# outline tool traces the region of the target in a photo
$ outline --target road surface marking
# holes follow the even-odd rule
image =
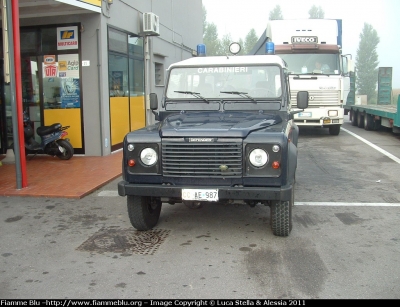
[[[119,196],[118,193],[118,191],[110,190],[105,190],[100,192],[99,192],[97,196],[106,197],[112,197]]]
[[[399,164],[400,164],[400,159],[386,151],[385,150],[370,142],[356,134],[342,127],[341,128],[342,130],[355,137],[363,142],[368,145],[385,155]]]
[[[396,207],[400,206],[400,203],[353,203],[333,202],[295,202],[295,206],[350,206],[360,206],[369,207],[367,206],[374,207],[387,206],[392,207]]]

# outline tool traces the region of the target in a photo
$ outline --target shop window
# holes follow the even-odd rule
[[[138,57],[143,58],[144,51],[143,50],[144,46],[143,45],[143,39],[144,38],[140,37],[129,35],[128,40],[129,56]]]
[[[81,99],[79,41],[78,25],[62,26],[27,27],[20,30],[21,58],[21,73],[23,108],[28,111],[35,130],[42,125],[50,125],[58,122],[65,126],[69,126],[68,135],[76,153],[84,153],[83,142],[83,131],[81,111],[82,103]],[[67,39],[74,44],[59,44]],[[35,138],[40,141],[40,137],[35,134]],[[70,34],[63,37],[63,33]]]
[[[129,95],[128,86],[128,58],[125,56],[113,54],[109,54],[109,77],[110,93],[110,97],[123,97]]]
[[[155,63],[155,85],[158,86],[163,86],[164,84],[164,65],[161,63]]]
[[[129,86],[130,96],[143,96],[144,94],[144,64],[143,60],[141,60],[130,58],[129,61]]]
[[[39,50],[38,45],[38,31],[35,29],[25,29],[20,31],[20,47],[21,53],[35,53]]]
[[[108,46],[110,51],[113,51],[125,54],[127,54],[128,50],[127,38],[127,34],[123,32],[110,28],[109,29],[108,33],[109,37]]]
[[[41,29],[41,34],[42,50],[43,54],[49,54],[56,53],[57,51],[57,29],[53,27],[49,28],[45,28]]]
[[[121,148],[124,137],[129,132],[141,128],[145,126],[145,113],[146,115],[144,92],[144,61],[143,38],[139,37],[135,35],[122,32],[115,29],[109,28],[108,33],[108,43],[109,51],[108,55],[109,63],[109,80],[110,102],[110,121],[111,143],[111,149],[114,150]]]

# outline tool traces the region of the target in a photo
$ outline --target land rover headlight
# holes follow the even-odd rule
[[[155,150],[151,148],[145,148],[141,151],[140,158],[141,162],[147,166],[151,166],[155,164],[156,163],[158,158],[157,154]]]
[[[249,160],[252,165],[256,167],[261,167],[265,165],[268,161],[268,155],[266,151],[262,149],[255,149],[251,151],[249,156]]]

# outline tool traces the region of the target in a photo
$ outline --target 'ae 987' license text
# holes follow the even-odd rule
[[[215,202],[219,200],[218,195],[218,189],[182,189],[182,200],[199,201],[215,201]]]

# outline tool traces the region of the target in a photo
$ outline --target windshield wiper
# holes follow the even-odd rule
[[[252,97],[248,95],[248,93],[236,91],[220,91],[220,93],[230,94],[237,95],[238,95],[244,98],[248,98],[257,103],[257,101]]]
[[[198,98],[202,99],[208,103],[210,103],[210,101],[204,97],[200,95],[200,93],[189,91],[175,91],[173,92],[185,94],[190,94],[197,98]]]

